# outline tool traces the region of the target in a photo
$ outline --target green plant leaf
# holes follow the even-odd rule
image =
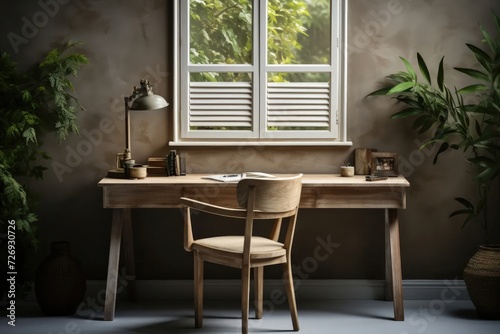
[[[481,49],[471,44],[466,43],[466,46],[473,52],[475,56],[478,61],[486,71],[490,72],[492,68],[492,65],[493,61],[489,55]]]
[[[460,203],[464,206],[469,209],[474,209],[474,206],[471,202],[464,198],[458,197],[454,199]]]
[[[483,81],[490,81],[490,77],[486,74],[480,71],[472,69],[466,68],[455,67],[454,69],[463,73],[475,79],[477,79]]]
[[[399,93],[407,91],[415,86],[414,82],[401,82],[390,89],[387,93],[387,95],[393,94],[395,93]]]
[[[397,73],[386,76],[386,80],[387,79],[391,81],[399,83],[400,82],[410,82],[414,80],[412,78],[408,73],[404,72],[397,72]]]
[[[481,125],[477,119],[475,121],[475,126],[476,132],[480,137],[482,134],[482,129]]]
[[[433,84],[431,82],[431,79],[428,68],[424,60],[420,54],[421,53],[417,53],[418,64],[421,72],[422,74],[429,84],[429,85]]]
[[[485,156],[478,156],[473,158],[469,158],[466,160],[472,163],[483,167],[488,167],[494,165],[494,161],[490,158]]]
[[[449,218],[451,218],[458,215],[469,214],[469,215],[474,213],[474,211],[473,210],[469,210],[463,209],[461,210],[457,210],[452,212],[449,216]]]
[[[423,112],[422,111],[422,110],[418,108],[407,108],[405,109],[400,111],[390,116],[390,118],[396,119],[401,118],[405,118],[417,115]]]
[[[22,100],[25,102],[30,102],[32,99],[31,93],[27,90],[23,90],[22,93]]]
[[[463,94],[478,93],[483,92],[489,90],[487,89],[489,88],[482,84],[475,84],[471,85],[464,87],[457,91],[458,94]]]
[[[390,87],[385,87],[381,89],[375,91],[367,95],[368,96],[386,95],[391,90],[393,86],[388,86]]]
[[[409,106],[421,109],[423,109],[423,107],[421,103],[412,96],[406,95],[401,95],[396,97],[396,99],[400,102],[407,104]]]
[[[480,29],[483,36],[486,42],[489,46],[492,52],[496,52],[495,46],[495,42],[494,40],[486,30],[481,26],[480,25]]]
[[[412,129],[417,129],[424,125],[427,121],[429,118],[429,116],[425,114],[420,116],[413,122],[412,127]]]
[[[438,160],[438,156],[449,148],[449,143],[447,142],[443,142],[438,150],[438,151],[435,155],[435,156],[433,160],[433,164],[436,164]]]
[[[493,15],[494,15],[497,31],[500,31],[500,17],[495,13],[497,12],[492,11]]]
[[[435,124],[435,120],[431,117],[427,117],[425,121],[421,126],[420,131],[419,129],[418,134],[420,134],[424,133],[430,129]]]
[[[444,57],[443,55],[439,64],[438,71],[437,80],[440,91],[443,91],[444,89]]]
[[[23,132],[23,137],[25,138],[26,142],[26,144],[30,144],[28,143],[32,142],[37,145],[37,141],[35,129],[32,127],[30,127]]]
[[[489,182],[487,181],[493,180],[499,175],[500,171],[498,166],[493,166],[495,167],[488,167],[486,168],[481,172],[477,175],[477,180],[482,183]]]
[[[4,190],[3,193],[8,201],[7,205],[15,207],[27,207],[27,196],[26,192],[22,186],[18,181],[14,179],[10,173],[4,168],[7,166],[2,165],[0,168],[0,180],[2,181]]]
[[[417,77],[415,72],[412,66],[405,58],[401,57],[400,58],[404,64],[410,77],[411,77],[412,81],[416,82],[417,81]]]

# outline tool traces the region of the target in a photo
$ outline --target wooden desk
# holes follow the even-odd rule
[[[114,209],[112,223],[104,316],[104,320],[114,320],[120,247],[123,234],[125,257],[125,277],[128,281],[129,297],[134,298],[135,290],[135,270],[131,219],[130,208],[179,208],[179,198],[183,196],[227,206],[236,206],[235,191],[236,183],[226,183],[203,179],[201,175],[190,175],[186,176],[162,177],[150,177],[140,180],[103,178],[98,185],[103,188],[103,207]],[[406,208],[406,189],[410,183],[403,177],[396,177],[381,181],[365,181],[364,176],[344,177],[333,174],[306,174],[303,178],[303,185],[300,208],[379,208],[385,210],[386,288],[386,299],[394,302],[394,319],[402,321],[404,317],[400,252],[399,225],[397,210]]]

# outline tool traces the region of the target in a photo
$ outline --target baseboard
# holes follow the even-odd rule
[[[296,300],[309,299],[324,299],[375,300],[385,300],[385,283],[381,280],[354,280],[303,280],[295,282]],[[468,300],[469,296],[463,280],[403,280],[403,296],[405,300],[435,300],[447,299]],[[193,281],[189,280],[138,280],[136,284],[138,300],[193,299]],[[240,299],[240,280],[206,280],[204,286],[204,298],[209,299]],[[279,280],[265,280],[264,299],[274,299],[285,298],[283,282]],[[103,300],[105,295],[105,281],[87,281],[87,296]],[[117,300],[125,300],[127,296],[127,281],[119,281],[117,292]]]

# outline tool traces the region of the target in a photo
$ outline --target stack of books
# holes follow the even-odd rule
[[[166,159],[166,166],[165,168],[167,177],[168,176],[179,176],[186,175],[186,172],[185,159],[182,155],[178,155],[175,150],[171,150],[167,156]]]
[[[178,155],[175,150],[171,150],[166,157],[150,157],[148,160],[148,167],[147,171],[149,176],[177,176],[186,175],[185,159],[183,155]]]
[[[148,163],[147,172],[148,176],[166,176],[166,158],[158,157],[149,157],[148,159]]]

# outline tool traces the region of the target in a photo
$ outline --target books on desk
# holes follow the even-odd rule
[[[186,175],[186,164],[184,156],[181,154],[177,154],[176,150],[171,150],[166,157],[150,157],[148,160],[148,176],[182,176]]]
[[[166,157],[166,164],[165,168],[167,176],[182,176],[186,175],[186,170],[185,159],[183,155],[181,154],[182,155],[177,154],[176,150],[170,150],[168,155]]]
[[[244,173],[240,173],[222,174],[210,175],[202,177],[204,179],[209,179],[218,181],[223,182],[237,182],[245,178],[271,178],[276,176],[269,174],[261,172],[246,172]]]

